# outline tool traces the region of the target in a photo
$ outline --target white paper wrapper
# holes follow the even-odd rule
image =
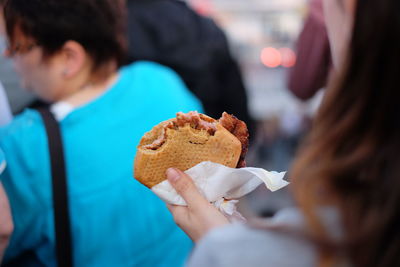
[[[236,205],[238,199],[251,192],[259,186],[264,183],[267,188],[271,191],[276,191],[288,185],[288,182],[283,179],[285,172],[270,172],[260,168],[249,167],[237,169],[218,164],[211,162],[203,162],[195,166],[185,172],[193,179],[197,187],[207,200],[212,203],[228,216],[239,217],[243,218],[240,214],[236,212]],[[185,201],[175,190],[167,180],[151,188],[151,190],[167,203],[177,205],[186,205]]]

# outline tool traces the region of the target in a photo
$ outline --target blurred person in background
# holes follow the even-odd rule
[[[308,137],[299,152],[290,173],[292,181],[291,188],[298,207],[280,211],[272,219],[256,221],[247,225],[239,224],[228,225],[227,219],[221,214],[198,192],[190,178],[179,170],[169,169],[167,173],[169,181],[188,203],[188,207],[169,206],[176,222],[193,240],[198,242],[187,266],[332,266],[383,267],[400,266],[400,231],[398,227],[400,216],[398,205],[400,201],[399,161],[400,139],[400,122],[399,89],[400,79],[398,63],[400,59],[400,2],[396,0],[381,1],[363,0],[323,0],[327,27],[335,71]]]
[[[311,0],[309,7],[309,12],[307,16],[302,30],[297,41],[296,48],[297,59],[295,66],[289,71],[288,87],[291,92],[297,97],[302,100],[307,100],[313,97],[317,91],[323,88],[327,85],[328,79],[332,64],[331,61],[331,55],[323,11],[322,0]]]
[[[58,122],[63,142],[68,188],[70,218],[72,237],[73,263],[77,266],[181,266],[192,246],[192,242],[175,224],[164,203],[132,178],[132,166],[136,148],[142,135],[156,124],[173,116],[179,111],[202,110],[200,103],[173,71],[156,63],[138,62],[120,69],[125,50],[124,19],[121,2],[112,0],[2,0],[8,45],[5,53],[14,60],[15,67],[21,76],[23,85],[49,104],[52,113]],[[44,124],[38,110],[27,109],[6,127],[0,128],[0,146],[7,158],[7,167],[0,177],[10,201],[14,226],[14,231],[4,257],[5,264],[11,266],[18,264],[25,266],[57,266],[56,256],[49,149]]]
[[[224,111],[234,115],[247,123],[251,135],[254,131],[254,124],[248,110],[246,90],[243,81],[241,72],[237,63],[230,51],[227,39],[221,28],[211,19],[198,14],[183,1],[179,0],[127,0],[128,20],[128,59],[130,63],[139,60],[147,60],[154,61],[174,69],[182,78],[187,86],[202,102],[206,114],[218,119]]]

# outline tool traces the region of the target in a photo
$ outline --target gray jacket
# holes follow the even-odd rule
[[[281,228],[304,232],[305,228],[304,217],[298,209],[290,208],[278,212],[274,217],[265,220],[266,229],[258,229],[242,224],[234,224],[213,230],[197,244],[187,264],[190,267],[233,267],[272,266],[287,267],[285,266],[308,267],[318,265],[318,256],[315,246],[308,240],[300,235],[293,234],[291,231],[279,231],[274,229]],[[323,209],[320,213],[322,219],[330,234],[334,237],[340,237],[341,235],[337,213],[331,209]],[[342,263],[338,266],[349,266],[348,264]]]

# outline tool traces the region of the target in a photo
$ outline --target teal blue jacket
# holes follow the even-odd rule
[[[195,110],[202,111],[201,103],[190,93],[176,74],[168,68],[150,62],[139,62],[119,70],[119,79],[113,87],[92,102],[76,109],[59,122],[64,145],[71,217],[74,261],[75,265],[84,267],[97,266],[117,267],[122,266],[182,266],[193,244],[182,231],[177,227],[164,203],[148,189],[133,179],[133,162],[137,146],[143,134],[161,121],[174,117],[177,112]],[[49,155],[44,125],[37,111],[28,109],[19,116],[8,126],[0,129],[0,147],[4,152],[8,166],[0,177],[10,201],[15,228],[10,245],[6,252],[5,261],[11,260],[27,251],[33,251],[36,258],[32,265],[55,266],[55,244]]]

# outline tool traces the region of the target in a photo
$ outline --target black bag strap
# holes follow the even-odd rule
[[[72,258],[72,248],[70,224],[68,204],[68,191],[66,177],[66,173],[62,139],[58,123],[48,108],[42,107],[37,109],[43,119],[46,130],[48,140],[51,165],[52,184],[55,230],[56,252],[57,263],[59,267],[73,267]]]

